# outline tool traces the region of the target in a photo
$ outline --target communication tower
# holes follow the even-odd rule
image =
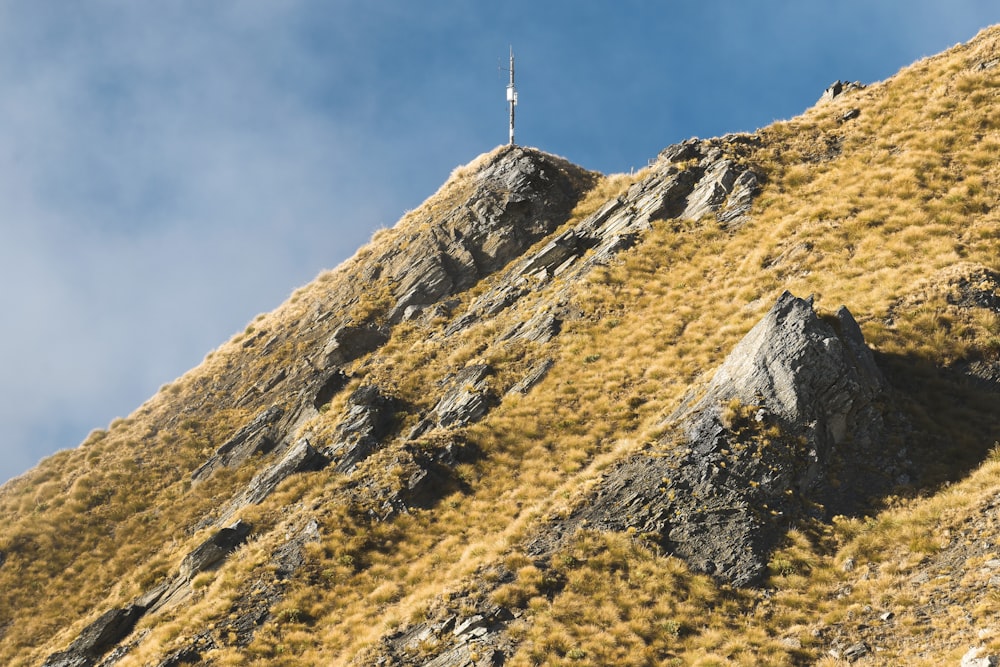
[[[509,106],[509,144],[514,146],[515,140],[515,108],[517,104],[517,92],[515,87],[514,60],[513,50],[511,45],[509,60],[509,83],[507,87],[506,96]]]

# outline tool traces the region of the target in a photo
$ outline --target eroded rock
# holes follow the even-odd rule
[[[42,667],[91,667],[97,659],[113,648],[132,631],[136,623],[146,610],[134,604],[123,608],[114,608],[104,613],[84,629],[65,651],[50,655]]]
[[[337,426],[332,444],[322,449],[321,453],[328,459],[334,462],[335,469],[339,472],[349,472],[361,461],[369,456],[382,445],[383,438],[395,428],[397,413],[401,406],[396,399],[382,394],[378,387],[367,385],[359,388],[350,396],[346,413]]]
[[[387,342],[389,337],[388,333],[385,329],[371,325],[361,326],[354,326],[346,325],[339,328],[333,333],[323,349],[322,356],[325,367],[343,365],[379,348]]]
[[[536,251],[521,258],[510,273],[510,279],[487,291],[470,305],[468,311],[447,329],[449,335],[470,326],[511,306],[541,283],[557,276],[571,281],[595,266],[608,263],[616,254],[633,246],[644,232],[650,229],[655,221],[679,218],[700,219],[712,215],[724,226],[733,227],[743,220],[760,188],[760,177],[736,154],[756,145],[759,140],[749,135],[729,135],[717,141],[688,140],[664,150],[646,177],[632,185],[625,194],[609,201],[594,213],[557,235]],[[544,342],[547,329],[534,330]]]
[[[379,258],[380,274],[390,283],[395,302],[387,314],[388,322],[398,322],[411,313],[470,287],[482,278],[500,269],[523,253],[527,248],[566,221],[580,197],[596,180],[596,175],[558,158],[530,149],[514,146],[502,150],[474,175],[473,189],[466,202],[442,213],[441,219],[433,220],[428,232],[409,236],[405,249],[392,250]]]
[[[330,462],[325,456],[313,448],[307,439],[303,438],[285,452],[280,459],[256,475],[233,504],[233,510],[248,505],[261,503],[279,484],[290,476],[297,473],[320,470]]]
[[[211,568],[220,562],[245,541],[252,528],[248,523],[240,520],[231,526],[220,529],[186,556],[181,563],[179,570],[180,577],[189,580],[196,574]]]
[[[738,585],[754,584],[763,576],[770,552],[795,520],[815,512],[848,513],[862,508],[871,496],[889,491],[907,461],[883,447],[885,428],[882,412],[887,386],[852,316],[842,307],[830,322],[818,317],[809,302],[784,293],[771,310],[732,351],[703,390],[695,394],[668,419],[668,433],[658,445],[615,465],[579,516],[595,526],[615,530],[633,529],[687,560],[692,567]]]
[[[493,407],[497,404],[498,399],[488,383],[493,371],[490,366],[483,364],[470,364],[457,373],[450,383],[448,389],[437,403],[428,416],[424,417],[409,433],[408,439],[414,440],[435,427],[459,427],[479,420]]]
[[[221,467],[235,467],[243,463],[255,454],[270,452],[280,441],[281,435],[275,426],[285,412],[280,406],[272,406],[261,413],[248,424],[240,429],[222,445],[215,452],[206,462],[192,473],[192,480],[197,482],[205,479],[215,470]]]

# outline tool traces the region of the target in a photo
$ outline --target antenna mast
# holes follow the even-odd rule
[[[517,104],[517,93],[515,88],[514,75],[514,58],[512,46],[511,45],[509,59],[509,82],[506,95],[509,106],[509,144],[514,145],[515,141],[514,139],[515,135],[514,131],[515,123],[515,108]]]

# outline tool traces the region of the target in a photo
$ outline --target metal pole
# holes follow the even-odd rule
[[[509,69],[510,75],[509,83],[507,91],[507,97],[509,104],[509,144],[514,146],[515,140],[515,107],[517,103],[517,96],[514,79],[514,59],[512,45],[510,51]]]

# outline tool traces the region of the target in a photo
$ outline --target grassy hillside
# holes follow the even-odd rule
[[[418,623],[495,604],[518,612],[507,633],[514,650],[509,664],[840,664],[832,654],[864,641],[872,650],[856,664],[955,664],[973,644],[1000,654],[997,585],[1000,533],[993,511],[1000,491],[1000,306],[1000,29],[993,28],[939,56],[920,61],[887,80],[818,104],[800,116],[759,130],[753,143],[725,137],[715,141],[764,177],[749,219],[733,227],[714,220],[658,220],[636,245],[577,281],[554,279],[505,310],[452,333],[449,328],[474,300],[509,278],[501,271],[454,296],[455,304],[437,317],[397,322],[386,345],[347,364],[350,383],[300,429],[316,441],[332,438],[352,390],[370,383],[401,401],[392,441],[348,475],[328,470],[296,475],[263,503],[240,511],[255,535],[223,568],[196,576],[184,604],[143,617],[130,639],[136,644],[115,665],[154,665],[197,634],[210,629],[218,645],[204,656],[213,665],[369,664],[386,650],[381,638]],[[613,461],[657,436],[663,418],[716,366],[784,290],[814,298],[821,314],[848,305],[914,427],[905,445],[924,473],[872,508],[872,514],[794,526],[762,589],[734,589],[699,574],[633,535],[580,530],[545,563],[536,562],[527,545],[570,509]],[[381,323],[391,304],[390,283],[359,281],[359,268],[411,243],[469,198],[477,172],[497,151],[456,172],[438,193],[339,267],[299,290],[132,413],[0,489],[0,664],[35,665],[67,645],[103,610],[124,605],[167,577],[212,530],[199,526],[259,471],[262,457],[193,485],[189,474],[268,403],[290,404],[296,388],[278,373],[300,378],[328,333],[322,321]],[[480,421],[458,429],[432,430],[409,444],[403,438],[436,401],[431,389],[476,361],[491,365],[490,388],[504,399]],[[389,517],[383,501],[409,483],[416,458],[452,446],[462,455],[434,501]],[[274,583],[284,592],[269,617],[247,642],[225,624],[249,595]],[[278,582],[271,554],[307,520],[316,520],[321,540],[305,544],[306,565],[292,578]],[[647,174],[602,176],[559,230],[568,229]],[[502,332],[557,304],[565,315],[559,335],[545,342],[502,339]],[[544,358],[553,362],[545,378],[527,394],[504,392]]]

